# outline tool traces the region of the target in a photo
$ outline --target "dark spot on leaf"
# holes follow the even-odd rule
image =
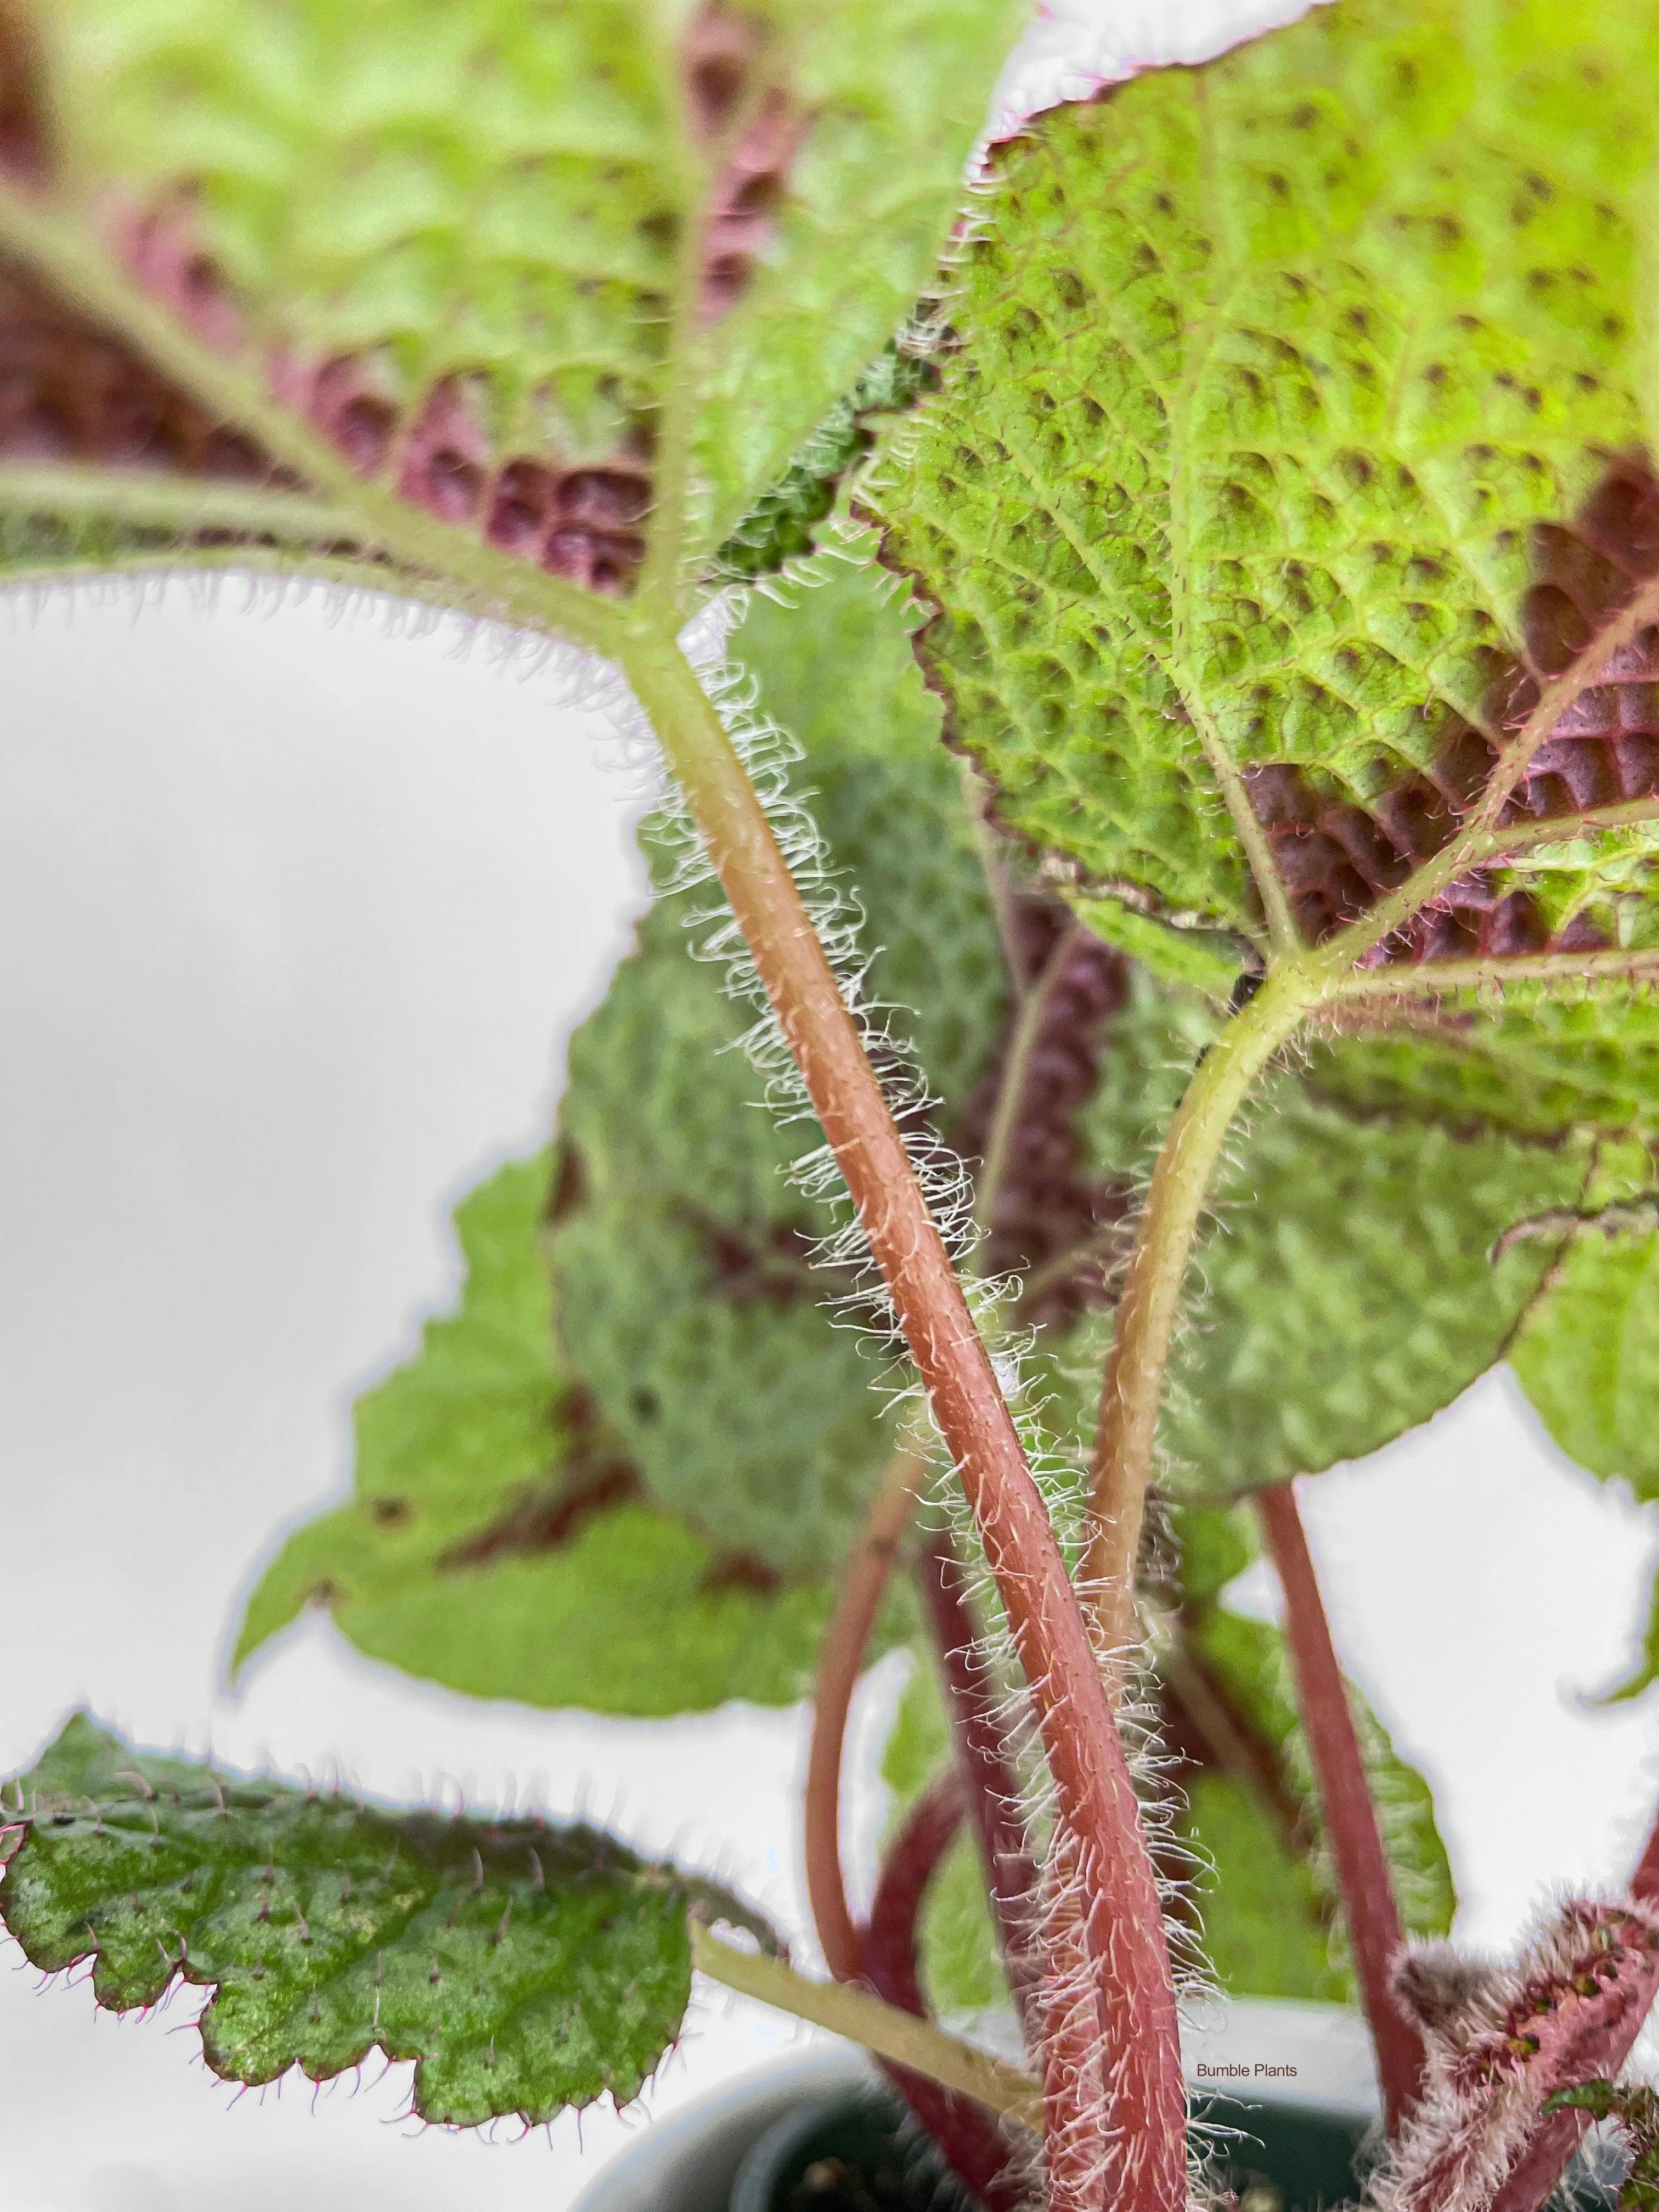
[[[46,182],[54,165],[43,61],[36,27],[20,0],[0,0],[0,167],[14,179],[35,186]]]
[[[20,270],[0,263],[0,455],[21,461],[68,461],[255,483],[292,483],[246,437],[230,432],[106,331],[86,323]]]
[[[641,1495],[640,1477],[617,1443],[605,1433],[592,1401],[585,1391],[572,1391],[562,1411],[562,1425],[575,1432],[575,1442],[552,1479],[544,1487],[530,1490],[489,1527],[447,1548],[437,1559],[439,1571],[453,1572],[483,1566],[504,1557],[544,1554],[565,1547],[594,1518]]]
[[[726,1591],[744,1592],[763,1596],[773,1595],[782,1585],[782,1577],[774,1569],[753,1555],[729,1552],[713,1561],[700,1579],[699,1589],[703,1595],[714,1595]]]
[[[581,1207],[586,1195],[586,1177],[580,1150],[569,1138],[560,1139],[556,1152],[546,1216],[550,1224],[557,1224]]]
[[[763,25],[738,9],[714,0],[699,9],[687,36],[684,62],[688,107],[693,131],[703,140],[715,137],[731,123],[742,103],[767,34]]]

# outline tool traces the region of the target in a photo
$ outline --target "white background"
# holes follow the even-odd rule
[[[210,609],[175,587],[162,604],[85,594],[0,617],[0,1772],[26,1762],[79,1700],[139,1738],[410,1796],[586,1806],[744,1881],[790,1924],[802,1925],[793,1803],[804,1750],[799,1716],[736,1709],[680,1724],[610,1724],[471,1703],[373,1667],[315,1620],[289,1635],[233,1700],[220,1681],[225,1626],[260,1556],[346,1484],[350,1398],[402,1356],[457,1280],[447,1204],[491,1165],[545,1136],[568,1031],[601,992],[641,893],[628,830],[632,791],[600,726],[571,708],[554,673],[504,670],[477,638],[388,635],[385,609],[256,605],[230,585]],[[1393,1451],[1309,1486],[1304,1504],[1348,1666],[1435,1789],[1473,1942],[1506,1947],[1553,1889],[1618,1879],[1659,1793],[1659,1701],[1598,1712],[1586,1700],[1629,1664],[1656,1559],[1656,1521],[1559,1462],[1501,1375]],[[289,2212],[293,2205],[559,2210],[639,2114],[489,2142],[409,2126],[404,2068],[316,2094],[303,2081],[237,2100],[200,2066],[187,1996],[144,2022],[98,2018],[85,1987],[49,1989],[0,1948],[0,2212]],[[775,2015],[719,2002],[702,2009],[648,2104],[656,2108],[793,2039]],[[896,1685],[890,1671],[866,1695],[866,1770]],[[1158,27],[1195,49],[1206,20],[1195,8]],[[1118,18],[1116,51],[1152,51],[1152,33]],[[867,1783],[856,1810],[866,1847],[879,1808]]]

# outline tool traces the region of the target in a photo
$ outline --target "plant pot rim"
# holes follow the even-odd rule
[[[769,2127],[808,2102],[826,2103],[872,2088],[881,2079],[874,2061],[854,2045],[827,2043],[714,2085],[660,2120],[646,2119],[636,2139],[588,2183],[570,2212],[726,2212],[730,2191],[747,2153]],[[1295,2106],[1366,2125],[1381,2117],[1370,2034],[1362,2014],[1346,2006],[1298,2001],[1222,1998],[1194,2008],[1182,2029],[1183,2066],[1200,2116],[1206,2092],[1237,2103]],[[1006,2054],[1013,2033],[1011,2017],[988,2014],[972,2024],[975,2038]],[[1246,2074],[1200,2075],[1199,2068],[1248,2069]],[[1296,2069],[1258,2075],[1257,2067]]]
[[[868,2090],[881,2079],[873,2060],[854,2045],[825,2043],[712,2085],[659,2120],[646,2114],[635,2140],[586,2184],[569,2212],[662,2212],[672,2202],[675,2212],[724,2212],[739,2167],[754,2143],[776,2121],[809,2102],[827,2102]]]

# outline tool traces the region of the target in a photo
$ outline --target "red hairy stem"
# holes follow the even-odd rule
[[[1175,2000],[1159,1896],[1115,1720],[1062,1555],[981,1338],[848,1007],[752,786],[719,717],[685,659],[643,630],[631,633],[623,665],[678,780],[852,1200],[979,1529],[1022,1669],[1032,1690],[1062,1830],[1075,1839],[1085,1891],[1079,1899],[1079,1929],[1099,1991],[1115,2094],[1110,2110],[1069,2113],[1079,2128],[1109,2129],[1105,2152],[1121,2212],[1181,2212],[1186,2197],[1185,2115]]]
[[[1060,1833],[1054,1839],[1045,1870],[1044,1972],[1040,1991],[1042,2031],[1039,2047],[1044,2102],[1047,2202],[1050,2212],[1110,2212],[1116,2200],[1097,2124],[1088,2117],[1110,2109],[1109,2067],[1087,1930],[1073,1901],[1086,1882],[1072,1838]]]
[[[1491,2200],[1489,2212],[1540,2212],[1559,2185],[1571,2160],[1591,2122],[1589,2112],[1570,2108],[1550,2115],[1542,2124],[1523,2158]],[[1628,2052],[1622,2052],[1608,2068],[1592,2068],[1590,2078],[1609,2078],[1621,2067]]]
[[[917,1960],[916,1928],[928,1884],[963,1822],[968,1797],[960,1768],[953,1765],[913,1803],[890,1847],[881,1873],[863,1946],[863,1978],[884,2001],[919,2017],[927,2017]],[[1029,2200],[1029,2192],[1009,2176],[1012,2143],[983,2106],[904,2068],[884,2063],[884,2070],[968,2187],[994,2212],[1015,2212]]]
[[[963,1778],[981,1844],[1010,1989],[1030,2041],[1036,2024],[1031,2013],[1042,1966],[1036,1951],[1036,1874],[1026,1847],[1014,1776],[1003,1753],[1001,1732],[996,1723],[994,1688],[980,1650],[962,1566],[948,1536],[940,1534],[921,1549],[917,1571],[939,1652]]]
[[[1405,1937],[1351,1709],[1292,1486],[1286,1483],[1258,1492],[1255,1504],[1266,1540],[1285,1595],[1286,1634],[1324,1820],[1340,1889],[1357,1975],[1374,2043],[1389,2129],[1395,2132],[1420,2092],[1425,2054],[1421,2029],[1396,2001],[1392,1978]]]
[[[841,1776],[850,1703],[902,1535],[910,1518],[922,1462],[903,1449],[890,1460],[845,1575],[820,1656],[803,1808],[805,1861],[808,1897],[828,1970],[837,1980],[854,1980],[861,1971],[861,1943],[847,1900],[840,1845]]]

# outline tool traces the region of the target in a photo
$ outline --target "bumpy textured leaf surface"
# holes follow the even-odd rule
[[[0,573],[13,574],[123,566],[192,541],[204,547],[230,536],[257,543],[264,533],[246,519],[229,528],[223,511],[210,527],[208,511],[239,492],[294,489],[248,432],[226,424],[218,412],[183,387],[118,333],[90,320],[74,301],[9,258],[0,258]],[[0,24],[0,95],[7,111],[0,140],[0,177],[36,180],[49,165],[50,139],[38,51],[21,15],[11,9]],[[167,489],[185,496],[183,508],[169,510]],[[189,510],[191,492],[203,507],[199,520]],[[313,525],[313,539],[331,541]]]
[[[257,2085],[297,2065],[317,2081],[351,2069],[378,2045],[390,2058],[416,2058],[414,2108],[428,2120],[469,2125],[512,2113],[536,2122],[610,2091],[622,2102],[635,2095],[678,2034],[690,1984],[685,1912],[697,1886],[640,1862],[606,1837],[582,1828],[401,1813],[226,1774],[189,1760],[142,1754],[80,1714],[13,1790],[28,1816],[6,1862],[0,1899],[5,1926],[33,1965],[57,1972],[91,1956],[98,2002],[120,2011],[154,2004],[179,1978],[214,1990],[200,2023],[204,2057],[221,2076]]]
[[[1454,1128],[1479,1125],[1552,1142],[1565,1129],[1581,1127],[1646,1142],[1659,1134],[1659,1006],[1647,991],[1604,983],[1592,992],[1573,990],[1570,983],[1556,994],[1512,982],[1499,1004],[1449,1004],[1403,1033],[1346,1039],[1339,1050],[1315,1050],[1310,1073],[1318,1091],[1363,1112],[1439,1119]]]
[[[457,1207],[457,1231],[467,1270],[458,1313],[426,1324],[418,1355],[357,1401],[354,1499],[293,1534],[258,1582],[239,1629],[234,1661],[240,1667],[307,1603],[326,1604],[341,1630],[369,1656],[471,1694],[650,1717],[711,1707],[733,1697],[782,1704],[806,1693],[834,1590],[822,1577],[764,1589],[722,1576],[714,1544],[641,1501],[636,1474],[563,1371],[554,1340],[551,1297],[540,1235],[549,1182],[547,1158],[506,1165]]]
[[[1593,1230],[1573,1238],[1559,1255],[1552,1285],[1515,1347],[1511,1360],[1527,1393],[1557,1442],[1577,1462],[1601,1476],[1626,1481],[1639,1499],[1659,1498],[1659,1240],[1651,1232],[1606,1237]]]
[[[1604,1479],[1623,1481],[1639,1500],[1659,1499],[1659,1239],[1653,1232],[1627,1231],[1609,1237],[1589,1227],[1580,1235],[1553,1243],[1551,1282],[1510,1355],[1516,1376],[1554,1442],[1577,1463]],[[1631,1674],[1613,1693],[1620,1699],[1638,1696],[1659,1680],[1659,1578],[1656,1580],[1644,1642]]]
[[[1353,1115],[1288,1072],[1264,1086],[1217,1180],[1212,1219],[1201,1236],[1161,1430],[1171,1479],[1185,1495],[1232,1495],[1373,1450],[1446,1405],[1503,1353],[1552,1256],[1549,1245],[1522,1241],[1493,1266],[1489,1252],[1511,1224],[1551,1207],[1578,1206],[1590,1188],[1596,1157],[1589,1139],[1529,1144],[1482,1129],[1472,1115],[1462,1133],[1436,1119]],[[1102,1079],[1083,1118],[1095,1166],[1129,1181],[1144,1177],[1198,1054],[1214,1033],[1215,1012],[1198,994],[1157,987],[1144,974],[1106,1031]],[[1100,1355],[1109,1320],[1085,1325]],[[1350,1047],[1327,1056],[1340,1073]]]
[[[714,560],[714,575],[721,582],[744,583],[775,574],[791,562],[810,557],[818,542],[819,530],[835,509],[839,488],[876,443],[872,417],[904,412],[933,380],[929,362],[893,342],[861,376],[850,392],[830,409],[775,484],[766,489],[733,530]]]
[[[479,542],[582,586],[622,592],[639,566],[659,453],[689,447],[696,512],[680,551],[707,560],[880,351],[930,279],[957,206],[962,169],[1018,17],[1010,0],[848,0],[806,11],[778,4],[659,6],[652,0],[360,0],[323,7],[299,0],[40,0],[20,15],[7,53],[30,95],[9,146],[10,168],[173,319],[179,331],[270,392],[261,421],[245,423],[234,465],[268,478],[284,422],[313,434],[356,475]],[[127,424],[126,451],[80,456],[197,466],[188,436]],[[19,393],[29,423],[52,411],[48,391]]]
[[[1488,1253],[1506,1226],[1550,1205],[1576,1204],[1589,1170],[1583,1148],[1524,1146],[1486,1136],[1462,1140],[1439,1127],[1358,1123],[1298,1097],[1289,1081],[1267,1092],[1237,1164],[1219,1182],[1219,1225],[1200,1249],[1200,1281],[1176,1364],[1163,1432],[1176,1468],[1190,1469],[1204,1487],[1248,1488],[1364,1455],[1447,1404],[1501,1355],[1547,1264],[1546,1247],[1517,1244],[1494,1267]]]
[[[1201,69],[1150,72],[1090,106],[1059,110],[1011,149],[953,311],[963,343],[884,501],[889,555],[940,609],[922,642],[960,738],[988,768],[1011,823],[1102,882],[1134,884],[1171,911],[1250,930],[1258,912],[1212,757],[1241,771],[1304,928],[1320,936],[1441,845],[1485,779],[1502,731],[1656,566],[1656,484],[1638,454],[1644,430],[1638,253],[1656,125],[1638,91],[1659,58],[1659,15],[1650,4],[1478,6],[1467,0],[1344,0]],[[1650,691],[1656,641],[1651,633],[1556,727],[1510,805],[1511,818],[1565,814],[1659,789]],[[1528,886],[1494,874],[1462,884],[1419,933],[1413,949],[1513,951],[1605,921],[1601,870],[1560,854],[1530,864]],[[1613,873],[1645,884],[1650,832],[1614,847]]]

